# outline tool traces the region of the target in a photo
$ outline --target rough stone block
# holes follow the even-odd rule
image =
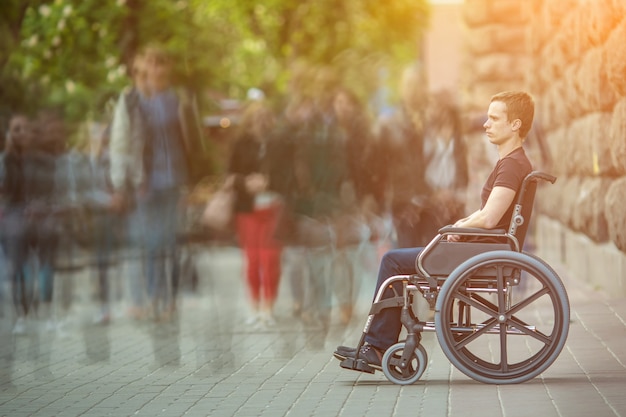
[[[578,190],[580,189],[581,179],[578,177],[569,177],[562,180],[563,185],[561,199],[560,203],[557,209],[559,214],[557,218],[561,220],[566,225],[569,227],[573,227],[573,217],[576,210],[578,197]]]
[[[471,62],[470,72],[472,71],[476,80],[489,81],[495,79],[504,81],[509,80],[518,80],[523,79],[524,75],[527,71],[527,61],[523,55],[515,55],[503,53],[494,53],[489,55],[479,56]]]
[[[563,85],[563,93],[562,100],[564,101],[563,105],[565,109],[563,113],[566,118],[565,123],[571,122],[571,120],[576,119],[583,116],[586,111],[580,91],[575,87],[578,77],[578,63],[572,63],[565,69],[565,73],[561,76],[557,78]]]
[[[621,20],[623,15],[616,13],[611,0],[595,0],[592,2],[588,2],[581,5],[582,16],[585,16],[582,22],[584,30],[580,31],[583,36],[587,36],[590,44],[594,46],[602,45],[606,40],[609,34]]]
[[[527,0],[500,0],[495,2],[490,0],[465,0],[463,9],[464,20],[468,26],[480,26],[488,23],[519,24],[526,22],[529,18],[529,14],[532,10],[526,7]]]
[[[583,57],[579,67],[576,82],[576,87],[581,96],[583,108],[588,112],[597,111],[609,111],[614,107],[618,97],[610,84],[605,61],[606,57],[603,46],[592,49]]]
[[[571,124],[571,128],[569,131],[569,135],[564,142],[560,143],[557,152],[558,155],[562,155],[568,175],[572,175],[583,176],[591,173],[591,165],[588,159],[591,154],[590,129],[592,125],[589,121],[589,117],[575,119]]]
[[[468,31],[472,34],[466,40],[466,45],[470,52],[476,55],[492,54],[498,52],[513,54],[526,52],[526,27],[522,25],[514,26],[498,24],[490,24],[473,28]]]
[[[623,19],[611,33],[605,45],[606,65],[606,71],[609,83],[615,93],[621,96],[626,96],[626,19]]]
[[[606,242],[609,238],[605,213],[604,197],[611,183],[609,178],[586,178],[581,181],[575,205],[572,211],[572,225],[574,229],[583,233],[596,242]]]
[[[544,12],[551,23],[553,27],[558,28],[569,13],[578,6],[578,0],[564,0],[560,1],[542,1]]]
[[[623,16],[626,15],[626,1],[622,0],[611,0],[611,9],[612,7],[614,13],[619,16]]]
[[[579,8],[572,8],[569,13],[565,16],[561,25],[553,34],[553,35],[567,62],[572,62],[577,60],[589,49],[589,45],[583,42],[579,33],[580,31],[582,17]]]
[[[608,231],[611,239],[617,248],[626,253],[626,209],[624,205],[626,201],[626,177],[621,177],[613,182],[606,193],[605,204],[605,215],[607,222]]]
[[[618,176],[626,175],[626,96],[618,102],[613,111],[610,125],[608,147],[610,149],[612,164]]]
[[[586,156],[585,171],[589,175],[616,176],[617,169],[612,156],[613,151],[611,147],[610,135],[613,116],[613,112],[600,112],[589,115],[586,119],[587,121],[587,131],[589,135],[588,141],[591,143],[591,155]]]

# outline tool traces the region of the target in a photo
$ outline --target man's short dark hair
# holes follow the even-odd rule
[[[534,102],[532,98],[528,93],[520,91],[507,91],[496,94],[491,98],[491,102],[497,101],[502,102],[507,105],[507,115],[509,122],[519,118],[522,124],[519,133],[522,139],[527,136],[532,126],[534,115]]]

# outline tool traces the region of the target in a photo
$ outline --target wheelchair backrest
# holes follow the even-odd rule
[[[508,233],[516,237],[520,250],[522,250],[528,230],[533,209],[538,180],[545,180],[554,183],[556,177],[550,175],[539,171],[533,171],[525,177],[520,190],[513,214],[511,218]]]

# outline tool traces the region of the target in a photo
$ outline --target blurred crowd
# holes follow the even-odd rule
[[[189,227],[189,195],[201,182],[195,156],[200,151],[203,132],[195,101],[171,83],[172,60],[161,47],[149,46],[133,60],[132,85],[120,93],[105,122],[93,127],[70,146],[62,116],[49,111],[34,115],[14,113],[8,121],[0,166],[1,200],[0,312],[14,311],[14,334],[26,333],[29,320],[44,320],[48,329],[58,328],[60,315],[72,307],[72,280],[55,285],[55,274],[73,268],[89,268],[93,276],[94,326],[110,323],[112,298],[126,302],[126,314],[137,320],[169,321],[176,313],[188,242],[184,234],[201,229],[208,242],[227,233],[241,250],[245,276],[233,285],[244,285],[249,302],[246,325],[268,328],[282,321],[275,310],[278,296],[288,299],[292,316],[308,326],[327,329],[334,314],[341,324],[349,323],[362,282],[375,280],[379,257],[389,248],[424,246],[440,228],[463,215],[468,174],[461,122],[454,95],[448,92],[428,93],[420,66],[407,67],[398,86],[399,103],[394,112],[373,112],[368,101],[351,90],[331,66],[299,66],[294,69],[284,100],[266,96],[259,89],[250,94],[224,160],[218,187],[233,194],[232,219],[227,230],[212,231],[199,221]],[[111,269],[123,261],[127,265],[122,272]],[[279,294],[279,288],[289,288],[289,293]]]
[[[235,228],[246,262],[246,281],[251,304],[249,324],[271,326],[276,322],[273,311],[280,279],[288,280],[293,314],[307,324],[327,328],[335,311],[343,324],[349,323],[362,280],[374,280],[379,257],[389,248],[425,246],[439,229],[464,213],[465,188],[468,180],[465,148],[459,114],[453,96],[446,92],[427,94],[423,74],[418,65],[407,68],[400,83],[401,105],[396,112],[380,115],[371,113],[367,102],[350,90],[331,68],[322,66],[295,68],[284,107],[276,109],[264,97],[249,103],[242,118],[241,131],[232,148],[224,186],[235,190]]]

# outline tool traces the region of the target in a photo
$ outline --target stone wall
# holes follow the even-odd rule
[[[485,172],[493,163],[493,152],[485,152],[485,143],[477,121],[484,118],[485,109],[491,95],[503,90],[524,89],[534,96],[536,103],[535,127],[526,144],[536,167],[556,175],[558,179],[555,184],[542,186],[538,193],[535,211],[535,241],[539,254],[549,262],[563,263],[570,276],[617,295],[626,295],[626,114],[626,0],[465,0],[464,17],[467,33],[465,51],[464,91],[463,100],[470,133],[468,137],[472,146],[470,157],[475,173],[472,194],[480,187]],[[541,138],[548,152],[541,152]]]

